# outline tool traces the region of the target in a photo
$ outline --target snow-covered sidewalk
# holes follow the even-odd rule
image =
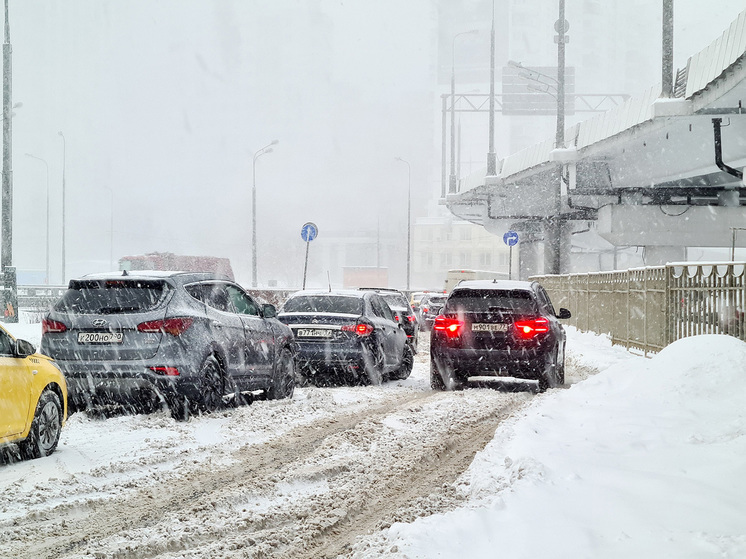
[[[653,558],[746,557],[746,343],[728,336],[699,336],[678,341],[651,359],[631,355],[623,356],[604,339],[570,329],[568,347],[583,352],[572,357],[595,364],[602,371],[567,390],[552,391],[534,401],[527,414],[515,418],[499,428],[493,441],[479,454],[457,485],[468,497],[468,505],[449,513],[427,517],[408,524],[395,524],[383,534],[358,544],[354,557],[461,558]]]

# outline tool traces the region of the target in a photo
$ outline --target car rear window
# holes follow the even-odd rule
[[[446,312],[476,312],[480,313],[509,312],[517,314],[535,314],[538,309],[531,292],[524,290],[490,290],[463,289],[452,291],[446,306]]]
[[[382,298],[386,301],[390,308],[399,309],[405,309],[408,307],[408,303],[405,297],[402,295],[394,293],[388,294],[381,294]]]
[[[86,314],[111,314],[144,312],[157,307],[165,297],[169,289],[167,282],[156,280],[116,280],[75,280],[71,282],[70,287],[56,304],[55,309],[59,311]]]
[[[321,312],[363,315],[363,298],[347,296],[298,296],[290,299],[284,305],[283,312]]]

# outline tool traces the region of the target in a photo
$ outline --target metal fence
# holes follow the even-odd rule
[[[684,337],[701,334],[727,334],[746,340],[746,264],[738,261],[718,263],[679,263],[621,271],[560,275],[532,276],[533,280],[539,281],[549,293],[556,308],[566,307],[574,314],[568,323],[581,330],[609,334],[613,343],[647,352],[657,352],[670,343]]]

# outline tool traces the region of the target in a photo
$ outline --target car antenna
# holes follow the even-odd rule
[[[331,293],[332,290],[330,276],[329,270],[327,270],[328,282],[329,292]]]
[[[124,276],[128,276],[127,270],[123,270],[123,271],[122,275]]]

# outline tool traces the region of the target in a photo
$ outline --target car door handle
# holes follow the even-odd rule
[[[212,327],[218,328],[222,328],[223,324],[218,321],[212,321],[211,324]]]

